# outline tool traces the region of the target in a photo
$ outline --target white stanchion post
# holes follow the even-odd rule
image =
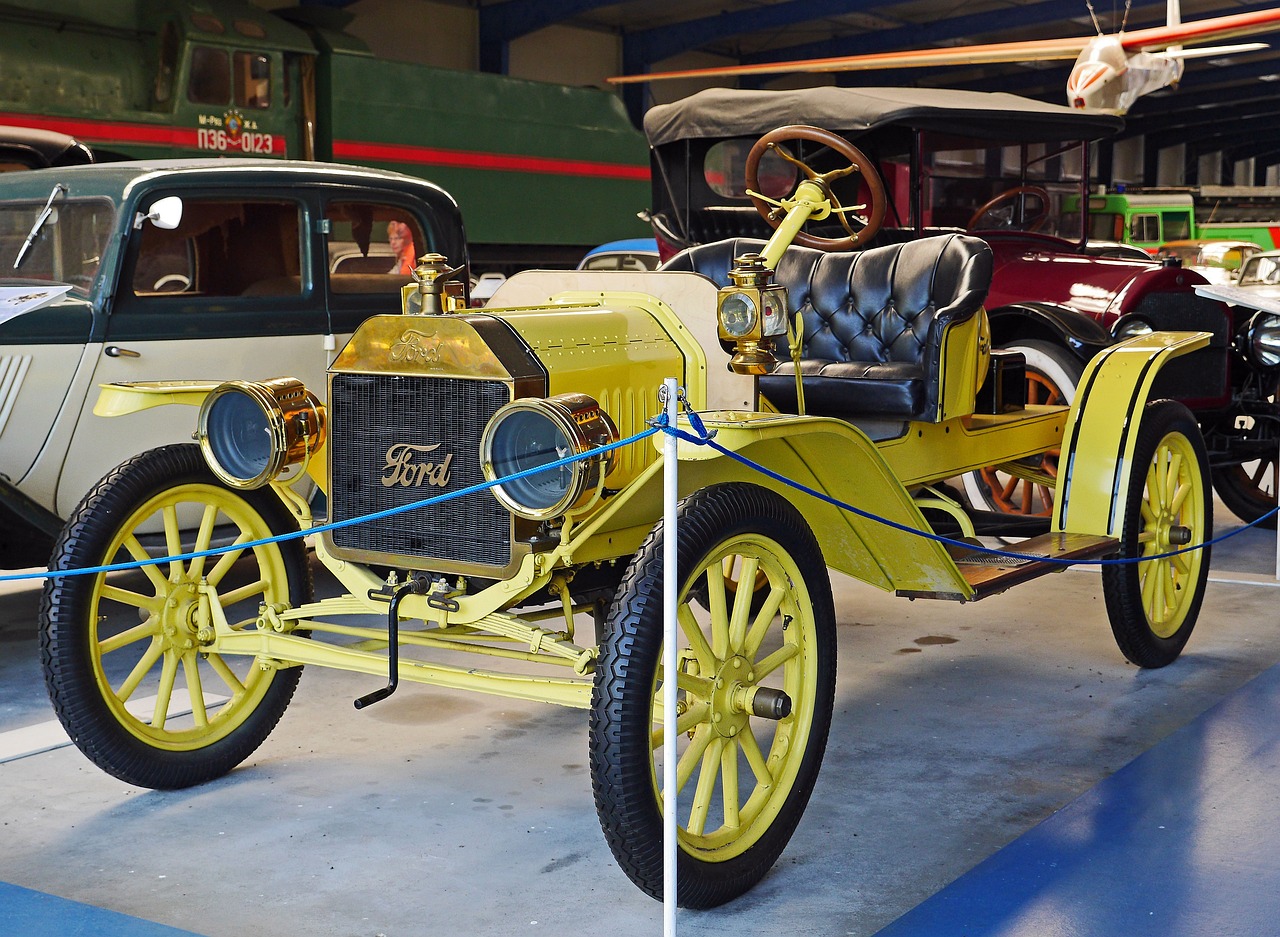
[[[664,863],[663,892],[665,937],[674,937],[676,930],[677,864],[676,749],[677,668],[677,551],[676,508],[678,496],[677,477],[677,438],[668,432],[664,440],[663,589],[664,634],[663,671],[663,809]],[[676,423],[678,391],[676,379],[668,378],[663,383],[665,410],[669,426],[674,428]]]

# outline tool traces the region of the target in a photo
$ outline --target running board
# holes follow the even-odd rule
[[[1041,558],[1037,559],[1013,558],[975,550],[953,549],[953,558],[964,579],[974,590],[971,602],[1005,591],[1010,587],[1068,567],[1064,560],[1077,561],[1101,558],[1118,552],[1119,542],[1116,538],[1065,532],[1051,532],[1016,543],[1005,548],[1008,552]],[[904,590],[898,590],[897,595],[910,598],[926,598],[964,600],[960,594]]]

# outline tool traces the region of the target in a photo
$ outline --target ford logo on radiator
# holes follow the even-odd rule
[[[380,478],[381,484],[385,487],[401,486],[407,488],[416,488],[424,485],[443,488],[449,484],[452,453],[446,453],[442,460],[433,455],[443,444],[421,445],[398,443],[389,447],[385,454],[385,463]]]

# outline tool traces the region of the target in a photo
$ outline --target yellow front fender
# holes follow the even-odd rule
[[[756,413],[716,413],[701,415],[707,429],[716,431],[715,443],[786,478],[835,499],[883,517],[912,530],[929,531],[930,527],[873,442],[864,433],[847,423],[835,419]],[[707,446],[681,441],[679,445],[679,491],[681,498],[715,483],[744,482],[772,489],[797,506],[815,534],[828,566],[880,588],[966,599],[974,594],[941,543],[858,516],[785,484]],[[627,492],[625,500],[608,508],[609,516],[599,527],[613,531],[651,528],[660,508],[662,473],[660,463]]]
[[[149,381],[145,382],[123,382],[102,384],[93,412],[96,416],[109,417],[120,416],[170,404],[200,406],[205,398],[221,382],[197,381]]]
[[[1054,530],[1119,537],[1139,426],[1156,375],[1167,361],[1206,346],[1212,335],[1206,332],[1155,332],[1119,343],[1093,358],[1084,370],[1070,411],[1059,462],[1060,471],[1055,492]]]

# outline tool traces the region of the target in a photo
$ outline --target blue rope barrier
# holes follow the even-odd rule
[[[663,431],[694,444],[708,447],[774,480],[869,521],[939,543],[1004,558],[1066,566],[1085,565],[1128,565],[1172,557],[1201,550],[1236,536],[1245,530],[1258,525],[1280,512],[1280,505],[1245,526],[1204,543],[1174,551],[1149,556],[1091,560],[1081,560],[1047,557],[988,547],[914,528],[861,509],[781,475],[756,462],[713,441],[714,432],[708,433],[697,415],[690,411],[686,414],[699,436],[675,428],[663,426]]]
[[[1126,565],[1168,558],[1201,550],[1225,541],[1275,516],[1280,510],[1279,505],[1251,523],[1202,544],[1151,556],[1092,560],[1078,560],[1047,557],[980,545],[908,526],[849,504],[784,476],[715,442],[714,431],[708,432],[696,411],[686,409],[685,414],[695,432],[690,433],[669,425],[665,413],[651,420],[649,428],[617,442],[504,477],[366,515],[236,544],[168,556],[69,570],[52,570],[30,573],[0,575],[0,582],[49,579],[129,570],[171,562],[186,561],[250,549],[378,520],[441,503],[540,473],[563,467],[643,440],[659,432],[664,432],[695,445],[706,446],[775,481],[874,523],[942,544],[1013,560],[1051,563],[1057,565]]]
[[[0,575],[0,582],[47,579],[121,571],[172,562],[183,561],[241,551],[369,522],[431,506],[533,475],[570,465],[574,462],[594,457],[637,442],[654,435],[662,429],[658,424],[625,439],[593,449],[579,455],[566,457],[547,464],[524,470],[505,477],[477,484],[407,504],[357,517],[315,526],[300,530],[216,548],[148,559],[69,570],[48,570],[43,572]]]

